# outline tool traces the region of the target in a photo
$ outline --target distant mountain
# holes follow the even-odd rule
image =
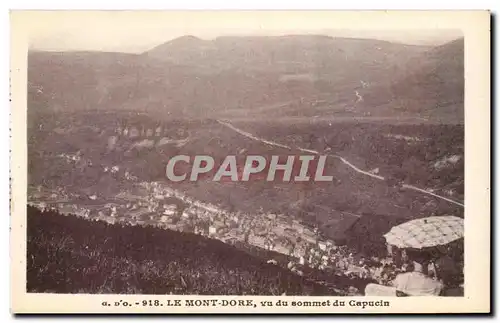
[[[115,53],[83,52],[32,52],[28,58],[28,104],[32,110],[67,111],[112,109],[196,116],[210,115],[214,111],[228,107],[250,106],[263,104],[267,101],[277,100],[290,91],[278,81],[278,77],[271,77],[264,75],[257,77],[233,71],[207,72],[201,68],[170,63],[139,55]]]
[[[389,105],[393,110],[411,113],[420,113],[424,116],[435,117],[449,117],[454,115],[463,121],[464,97],[464,39],[462,38],[443,45],[429,49],[417,57],[411,59],[402,71],[396,72],[388,83],[377,86],[364,94],[365,101],[359,106],[372,107]]]
[[[302,102],[323,99],[327,108],[309,113],[317,116],[330,115],[335,111],[348,109],[354,114],[392,114],[396,112],[414,114],[429,113],[439,108],[443,115],[456,112],[463,100],[463,39],[437,47],[406,45],[371,39],[336,38],[311,35],[292,35],[273,37],[220,37],[213,40],[204,40],[191,36],[184,36],[162,44],[142,54],[94,52],[30,52],[28,59],[28,97],[30,109],[58,111],[117,109],[180,116],[213,117],[229,109],[246,109],[251,112],[263,110],[254,116],[268,115],[261,107],[296,102],[296,109],[309,110]]]
[[[391,42],[370,39],[336,38],[318,35],[289,35],[272,37],[268,36],[236,37],[232,36],[219,37],[211,41],[202,40],[192,36],[184,36],[162,44],[144,53],[149,57],[165,60],[171,62],[217,69],[234,69],[248,72],[305,73],[311,73],[320,78],[332,79],[332,77],[347,76],[354,73],[370,77],[370,70],[375,71],[385,68],[387,64],[397,64],[424,50],[427,47],[390,43]]]
[[[209,57],[216,48],[212,42],[203,40],[193,36],[183,36],[158,46],[148,52],[144,53],[145,56],[151,57],[179,64],[182,64],[186,62],[195,62],[205,57]]]
[[[189,72],[189,68],[156,61],[152,59],[144,60],[138,55],[133,54],[98,52],[30,52],[28,56],[28,88],[29,98],[36,102],[35,106],[49,104],[51,109],[62,110],[73,110],[107,108],[112,109],[130,108],[140,110],[144,110],[146,104],[153,105],[150,94],[156,92],[165,93],[165,80],[174,79],[183,79],[184,75]],[[126,106],[128,102],[137,103],[130,107]]]

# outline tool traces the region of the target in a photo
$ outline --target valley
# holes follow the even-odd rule
[[[220,242],[232,247],[223,252],[241,255],[240,251],[270,265],[276,265],[295,277],[304,277],[330,289],[321,293],[361,294],[362,287],[351,281],[339,288],[338,276],[360,279],[374,279],[376,266],[366,267],[368,262],[381,264],[388,251],[383,236],[392,226],[414,219],[437,215],[464,216],[464,179],[463,38],[438,46],[415,46],[376,40],[292,35],[275,37],[224,37],[208,40],[187,36],[169,41],[143,53],[132,54],[82,51],[54,52],[29,51],[28,59],[28,204],[51,214],[74,215],[91,226],[108,225],[121,242],[123,226],[138,234],[152,230],[158,235],[185,236],[204,246]],[[217,166],[233,155],[237,165],[244,165],[247,156],[259,156],[268,161],[274,156],[325,156],[324,173],[333,179],[326,181],[283,181],[283,171],[277,171],[273,182],[256,173],[244,181],[227,178],[216,182],[208,173],[194,181],[174,181],[166,175],[168,161],[179,156],[210,156]],[[174,169],[189,178],[192,171],[190,163],[178,163]],[[64,252],[86,258],[86,252],[71,248]],[[40,250],[52,243],[34,238]],[[68,228],[75,225],[71,220],[53,220],[65,222]],[[94,245],[99,254],[110,252]],[[184,284],[179,289],[194,291]],[[161,252],[179,253],[167,248]],[[102,239],[103,231],[95,234]]]

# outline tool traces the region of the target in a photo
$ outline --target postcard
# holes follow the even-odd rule
[[[490,13],[486,11],[93,11],[16,11],[11,11],[11,313],[242,313],[378,314],[399,313],[490,313]]]

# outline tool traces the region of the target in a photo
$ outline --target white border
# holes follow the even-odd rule
[[[101,1],[87,0],[89,1],[74,1],[70,4],[66,1],[46,1],[42,3],[34,1],[15,1],[5,2],[7,9],[130,9],[378,9],[493,9],[496,13],[500,2],[479,0],[473,1],[455,1],[444,4],[437,1],[430,1],[422,0],[412,4],[407,1],[403,3],[399,1],[377,1],[376,4],[369,1],[358,1],[354,0],[343,3],[330,4],[312,0],[306,1],[292,1],[274,2],[257,0],[253,1],[246,1],[248,4],[231,5],[224,1],[211,1],[210,5],[202,1],[183,1],[177,4],[161,5],[156,1],[144,0],[140,1],[122,1],[108,4]],[[4,149],[0,165],[5,171],[1,172],[4,192],[0,201],[0,207],[5,211],[2,219],[7,222],[9,209],[8,192],[9,194],[8,177],[9,159],[8,155],[9,143],[8,137],[9,121],[9,109],[2,109],[3,117],[0,117],[1,122],[0,126],[1,136],[0,143]],[[3,66],[5,70],[1,91],[3,102],[8,102],[8,93],[9,50],[3,52],[5,60]],[[4,41],[5,48],[9,48],[9,20],[8,15],[4,10],[4,15],[1,16],[2,28],[1,36]],[[8,235],[4,233],[2,247],[5,252],[4,259],[8,256]],[[2,296],[3,303],[7,304],[7,298],[10,298],[9,289],[3,288],[5,300]],[[9,280],[10,274],[4,272],[2,276],[7,280],[3,286],[11,285]],[[424,317],[425,321],[434,320],[434,318]],[[497,83],[494,91],[499,91]],[[13,319],[10,315],[4,318]],[[2,227],[7,228],[7,223]],[[2,268],[10,268],[8,265]],[[340,317],[340,321],[345,319]],[[498,227],[498,219],[496,222]],[[496,35],[495,40],[498,40]]]

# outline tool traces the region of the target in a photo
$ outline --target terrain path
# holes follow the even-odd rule
[[[238,133],[244,136],[253,140],[257,141],[273,146],[288,149],[290,150],[295,149],[306,152],[318,155],[321,154],[317,151],[298,147],[292,147],[257,137],[250,133],[236,127],[230,123],[225,121],[217,120],[217,122]],[[363,170],[357,167],[351,163],[346,159],[338,155],[334,154],[325,154],[328,156],[339,159],[343,163],[358,173],[367,176],[380,180],[384,181],[387,180],[383,177]],[[459,206],[464,207],[463,203],[448,198],[434,193],[424,189],[419,188],[413,185],[403,184],[402,187],[408,189],[436,197]]]

